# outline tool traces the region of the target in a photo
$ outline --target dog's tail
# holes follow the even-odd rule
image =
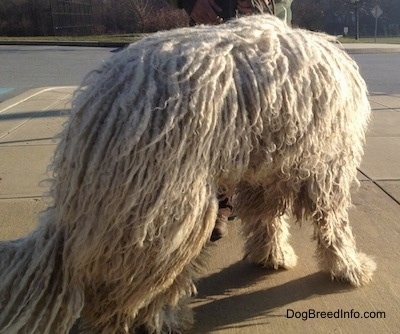
[[[45,334],[55,333],[62,334],[68,333],[73,324],[78,317],[83,304],[83,298],[77,287],[72,287],[69,275],[63,268],[64,235],[62,231],[56,229],[50,221],[52,212],[48,211],[42,216],[43,220],[39,228],[26,237],[18,240],[0,242],[0,334],[17,334],[21,333],[28,334],[38,333]]]

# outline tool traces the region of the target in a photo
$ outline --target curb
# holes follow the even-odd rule
[[[131,42],[112,42],[90,41],[39,41],[28,40],[24,41],[0,41],[0,45],[6,45],[49,46],[66,46],[89,47],[119,48],[123,48],[136,41],[134,40]],[[391,53],[400,53],[400,44],[377,44],[367,43],[353,44],[350,43],[346,44],[341,44],[341,48],[345,50],[348,54],[368,54]]]
[[[32,41],[26,40],[28,41],[0,41],[0,45],[21,45],[36,46],[34,45],[41,46],[70,46],[91,47],[105,47],[116,48],[125,47],[131,43],[127,42],[111,42],[89,41]]]

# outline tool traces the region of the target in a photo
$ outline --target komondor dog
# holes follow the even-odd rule
[[[203,26],[153,34],[120,52],[87,77],[74,98],[71,118],[64,131],[53,162],[54,182],[51,189],[52,204],[41,216],[37,229],[23,239],[0,242],[0,333],[15,333],[65,334],[80,317],[83,330],[90,333],[133,333],[138,329],[153,333],[181,333],[187,329],[192,318],[186,300],[197,291],[194,285],[204,262],[203,250],[209,239],[216,219],[218,193],[234,193],[236,213],[243,223],[246,240],[245,255],[251,262],[273,268],[290,268],[296,264],[296,257],[288,241],[287,213],[302,221],[313,221],[320,267],[334,278],[359,286],[370,281],[376,264],[357,250],[349,223],[348,210],[351,205],[350,186],[354,182],[363,151],[363,143],[370,112],[366,86],[354,61],[325,36],[289,27],[269,14],[238,19],[220,26]]]

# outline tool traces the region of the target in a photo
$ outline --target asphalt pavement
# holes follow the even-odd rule
[[[359,289],[353,289],[347,284],[332,282],[328,275],[321,273],[314,258],[315,242],[311,241],[312,225],[292,226],[292,244],[299,258],[298,264],[294,269],[273,271],[253,267],[242,260],[242,241],[239,235],[239,222],[233,220],[229,226],[229,236],[215,243],[212,248],[209,267],[199,285],[199,294],[191,304],[195,314],[196,323],[191,333],[251,334],[270,333],[400,333],[400,267],[399,263],[400,251],[398,246],[400,230],[400,91],[396,94],[374,94],[370,96],[372,110],[372,122],[368,132],[364,158],[359,173],[361,187],[353,193],[354,206],[349,214],[359,249],[375,258],[378,266],[373,282]],[[48,168],[57,142],[53,138],[61,129],[69,114],[71,99],[75,87],[45,87],[27,91],[0,104],[0,240],[19,238],[35,228],[38,212],[46,207],[46,197],[42,195],[48,190]],[[378,52],[394,52],[392,47],[384,46]],[[357,46],[361,50],[366,50],[369,45]],[[349,46],[349,53],[356,49]]]

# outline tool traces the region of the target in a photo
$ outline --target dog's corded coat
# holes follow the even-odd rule
[[[292,267],[296,262],[296,256],[287,241],[289,233],[282,214],[289,212],[299,219],[312,219],[316,228],[317,250],[321,267],[337,279],[344,279],[357,286],[369,281],[376,265],[364,255],[357,252],[348,221],[347,211],[350,205],[350,185],[355,181],[370,112],[366,86],[354,62],[325,36],[289,27],[270,15],[243,18],[218,26],[203,26],[153,34],[121,51],[88,76],[74,97],[71,118],[61,136],[53,164],[54,180],[51,190],[53,203],[41,216],[38,228],[24,239],[0,242],[0,333],[68,333],[75,320],[82,316],[82,326],[95,333],[126,333],[140,326],[154,333],[185,330],[191,319],[184,300],[195,292],[193,281],[199,274],[203,259],[200,254],[211,234],[216,217],[218,192],[235,192],[237,214],[243,220],[247,257],[253,262],[272,267]]]

